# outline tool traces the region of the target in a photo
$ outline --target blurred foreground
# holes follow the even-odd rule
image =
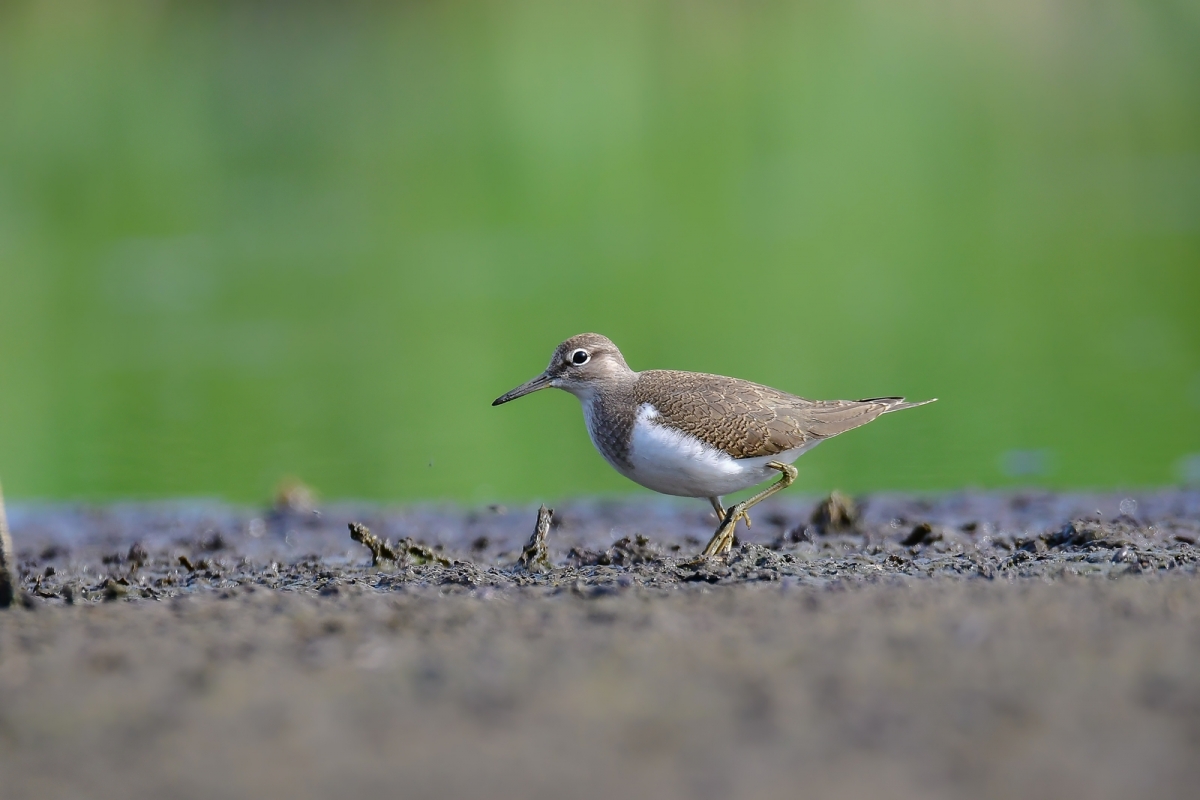
[[[711,530],[711,521],[667,505],[567,506],[552,537],[555,570],[533,575],[509,567],[533,519],[531,510],[384,512],[378,509],[279,510],[265,517],[222,507],[16,508],[12,515],[32,610],[14,609],[0,617],[0,764],[6,799],[85,794],[138,796],[407,797],[766,797],[803,789],[812,797],[1190,797],[1200,776],[1200,581],[1200,493],[1137,496],[959,495],[932,501],[872,496],[851,529],[823,532],[810,521],[811,504],[785,505],[723,564],[687,565],[695,534]],[[343,531],[346,518],[367,519],[380,534],[422,538],[435,556],[377,571]]]

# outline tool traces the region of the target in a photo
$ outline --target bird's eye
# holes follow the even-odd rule
[[[577,349],[571,354],[570,361],[576,365],[583,365],[588,361],[590,357],[588,352],[583,349]]]

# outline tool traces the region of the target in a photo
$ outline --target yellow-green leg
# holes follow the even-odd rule
[[[798,475],[794,466],[773,460],[766,465],[782,473],[780,480],[752,497],[733,506],[723,513],[720,510],[718,498],[710,498],[722,522],[703,552],[703,557],[711,557],[721,555],[731,550],[737,521],[745,518],[749,527],[748,509],[790,485]]]
[[[710,497],[709,499],[715,511],[719,524],[723,522],[726,515],[726,511],[722,504],[722,499],[719,497]],[[752,523],[748,513],[743,513],[742,518],[746,523],[747,528],[750,528]]]

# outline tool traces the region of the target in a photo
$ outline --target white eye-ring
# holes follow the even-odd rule
[[[582,365],[588,362],[590,355],[585,349],[577,349],[570,355],[570,362],[575,365]]]

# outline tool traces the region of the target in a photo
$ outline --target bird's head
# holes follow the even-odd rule
[[[496,399],[492,405],[499,405],[547,387],[559,388],[584,398],[605,382],[618,380],[631,372],[617,347],[606,337],[593,333],[583,333],[567,339],[556,348],[545,371],[539,375]]]

